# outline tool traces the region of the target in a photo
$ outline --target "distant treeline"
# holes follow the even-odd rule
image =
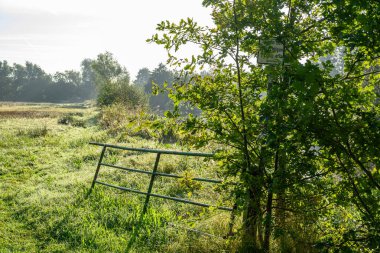
[[[0,101],[7,101],[40,102],[77,102],[95,98],[96,96],[96,91],[94,79],[94,74],[91,65],[91,60],[86,59],[81,62],[81,70],[80,72],[72,70],[61,72],[56,72],[54,75],[48,74],[39,66],[30,62],[26,62],[25,65],[17,64],[10,65],[7,61],[0,61]]]
[[[25,65],[17,64],[10,65],[6,60],[0,61],[0,101],[35,102],[80,102],[91,99],[96,99],[99,106],[107,106],[116,103],[124,104],[128,108],[144,107],[149,109],[153,112],[161,114],[167,110],[173,109],[173,103],[169,98],[167,88],[171,88],[177,76],[175,72],[167,68],[164,64],[160,63],[155,69],[141,68],[136,76],[135,80],[131,81],[129,73],[126,68],[119,64],[110,52],[100,53],[95,59],[84,59],[81,63],[81,67],[80,71],[69,70],[62,72],[57,72],[52,75],[47,73],[39,66],[30,62],[26,62]]]

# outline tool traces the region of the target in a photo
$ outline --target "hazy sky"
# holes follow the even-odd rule
[[[37,64],[49,73],[71,69],[79,70],[81,61],[86,58],[94,58],[100,53],[107,51],[113,53],[116,59],[129,70],[133,79],[139,69],[143,67],[154,68],[161,62],[166,62],[166,54],[163,48],[153,44],[149,44],[144,41],[155,33],[156,24],[163,20],[177,21],[183,18],[192,17],[202,25],[211,25],[210,10],[201,6],[202,0],[111,0],[0,0],[0,60],[6,60],[10,63],[17,63],[24,64],[26,60]]]

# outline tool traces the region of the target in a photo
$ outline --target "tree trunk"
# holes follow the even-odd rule
[[[265,234],[263,247],[263,251],[269,253],[270,249],[270,238],[272,227],[272,213],[273,193],[273,181],[271,178],[268,183],[268,193],[266,207],[265,229]],[[279,150],[277,150],[275,154],[274,168],[274,172],[275,176],[278,170],[279,160]]]
[[[284,181],[285,175],[285,160],[286,158],[284,153],[282,152],[279,156],[279,161],[277,177],[278,182],[277,183],[277,204],[276,204],[278,208],[276,212],[277,224],[277,225],[281,230],[282,232],[279,238],[280,251],[283,252],[287,252],[289,247],[286,233],[285,229],[286,223],[286,216],[285,211],[286,207],[285,198],[285,188],[284,186],[286,182]]]
[[[244,215],[243,219],[244,225],[243,239],[242,252],[262,252],[262,234],[259,233],[262,231],[262,221],[261,203],[262,195],[262,180],[264,168],[264,160],[260,159],[259,168],[252,166],[249,175],[252,179],[247,191],[247,206]]]
[[[270,241],[272,217],[272,203],[273,197],[272,184],[271,182],[268,191],[267,201],[266,208],[265,229],[264,242],[263,247],[263,251],[265,252],[269,252],[270,250]]]
[[[261,195],[260,191],[255,187],[251,187],[248,191],[248,195],[247,206],[244,216],[244,230],[243,239],[242,252],[261,252],[262,247],[259,238],[259,232],[261,224],[261,213],[260,209]]]

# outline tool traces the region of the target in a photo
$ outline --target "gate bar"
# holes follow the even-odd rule
[[[233,211],[233,208],[226,207],[222,206],[217,206],[201,203],[188,200],[174,197],[171,197],[163,195],[152,193],[150,193],[149,195],[155,197],[171,200],[184,203],[191,204],[204,207],[214,207],[221,210],[229,211]],[[96,183],[114,188],[122,190],[140,194],[144,195],[148,195],[148,194],[148,193],[137,190],[114,185],[98,181],[96,181]]]
[[[132,172],[142,173],[144,174],[148,174],[152,175],[153,173],[154,172],[142,170],[129,168],[124,167],[110,164],[105,163],[101,163],[101,165],[109,167],[115,168]],[[191,180],[198,181],[200,181],[212,183],[223,183],[223,181],[221,180],[212,179],[202,178],[191,178]],[[183,176],[179,176],[179,175],[156,172],[155,175],[167,177],[178,178],[184,178]]]
[[[99,143],[95,142],[91,142],[88,144],[95,145],[112,148],[119,149],[133,151],[137,151],[151,153],[171,154],[174,155],[194,156],[207,157],[212,157],[215,155],[212,153],[205,153],[191,152],[187,152],[168,150],[146,149],[144,148],[136,148],[126,147],[109,144]]]

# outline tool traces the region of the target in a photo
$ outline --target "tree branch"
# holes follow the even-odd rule
[[[366,203],[365,202],[360,195],[360,193],[354,181],[351,176],[351,174],[347,168],[346,168],[344,164],[341,160],[338,154],[337,156],[338,160],[340,164],[345,171],[352,186],[354,191],[354,195],[358,198],[359,201],[362,205],[366,211],[368,213],[364,213],[369,216],[370,216],[371,219],[373,219],[373,215],[370,210]],[[358,209],[361,210],[361,208]]]

